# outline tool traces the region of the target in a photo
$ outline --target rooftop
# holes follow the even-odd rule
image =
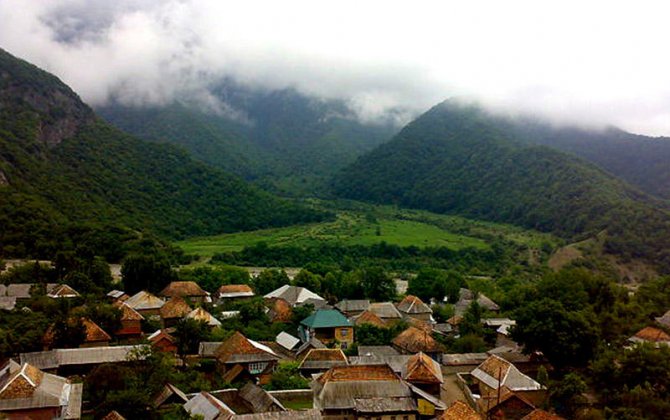
[[[339,311],[332,309],[323,309],[317,311],[308,317],[301,321],[301,325],[303,325],[313,329],[322,328],[347,327],[352,326],[351,322]]]
[[[285,285],[265,295],[264,298],[281,298],[287,301],[292,306],[305,302],[309,299],[313,299],[321,301],[325,301],[325,299],[313,292],[305,288],[289,285]]]
[[[401,312],[408,314],[419,314],[432,313],[432,309],[427,305],[419,298],[413,295],[408,295],[397,305],[397,309]]]
[[[198,321],[202,321],[213,327],[217,326],[221,326],[221,322],[214,317],[208,312],[201,307],[198,307],[185,316],[186,318],[193,319]]]
[[[167,302],[160,308],[159,313],[162,319],[173,319],[182,318],[190,313],[192,309],[188,303],[181,297],[177,296],[172,298]]]
[[[230,297],[250,297],[255,295],[252,289],[249,285],[245,284],[229,284],[229,285],[221,285],[217,291],[217,295],[221,298]]]
[[[238,363],[268,360],[276,360],[280,357],[267,346],[249,339],[237,331],[222,343],[215,353],[217,360],[223,363]]]
[[[632,341],[642,341],[655,343],[670,342],[670,335],[664,331],[656,327],[648,326],[637,332],[634,336],[629,339]]]
[[[165,303],[164,301],[152,294],[146,291],[140,291],[125,301],[126,304],[137,311],[148,310],[156,310],[161,308]]]
[[[201,288],[198,284],[192,281],[173,281],[164,288],[159,294],[159,295],[172,298],[177,296],[184,297],[204,297],[210,295],[206,291]]]
[[[437,362],[424,353],[420,352],[410,357],[402,372],[402,377],[409,382],[415,383],[432,384],[440,384],[444,382],[441,368],[438,362]]]
[[[463,401],[457,400],[448,407],[443,414],[438,420],[482,420],[483,418],[480,414]]]
[[[423,352],[428,353],[440,353],[444,352],[444,347],[433,338],[431,334],[427,332],[412,326],[410,326],[391,341],[394,345],[408,352],[413,353]]]

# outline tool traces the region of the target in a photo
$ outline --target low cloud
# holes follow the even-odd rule
[[[166,104],[176,99],[196,101],[220,112],[234,112],[211,95],[211,88],[227,76],[243,83],[270,88],[291,87],[318,97],[344,99],[363,120],[391,119],[401,122],[450,96],[474,97],[500,111],[540,114],[555,121],[596,126],[612,124],[635,132],[670,136],[670,59],[665,50],[670,28],[665,22],[670,8],[660,1],[641,4],[610,2],[502,2],[496,1],[448,2],[341,1],[335,2],[291,1],[276,2],[264,1],[226,2],[205,0],[0,0],[0,46],[58,75],[94,106],[113,100],[138,106]]]

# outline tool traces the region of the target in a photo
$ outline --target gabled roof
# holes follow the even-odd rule
[[[164,301],[152,294],[146,291],[140,291],[125,301],[126,304],[137,311],[148,310],[156,310],[161,308],[165,303]]]
[[[323,310],[318,310],[308,317],[302,320],[300,324],[312,329],[324,328],[347,327],[351,327],[352,325],[350,321],[339,311],[332,309],[321,309]]]
[[[80,296],[80,294],[71,287],[65,284],[60,284],[51,290],[47,295],[48,297],[55,298],[71,298]]]
[[[372,312],[379,317],[384,320],[392,319],[395,320],[399,320],[403,317],[392,302],[379,302],[377,303],[371,303],[368,310]]]
[[[335,307],[339,310],[345,313],[350,312],[360,312],[368,310],[370,305],[370,301],[366,299],[366,300],[360,299],[362,300],[354,300],[344,299],[336,304]]]
[[[187,402],[189,400],[187,396],[178,388],[170,383],[166,383],[160,393],[153,399],[152,403],[153,407],[158,408],[171,398],[172,398],[172,401],[177,401],[182,404]]]
[[[349,365],[387,365],[395,372],[401,376],[404,369],[405,370],[408,360],[413,356],[407,355],[401,355],[397,353],[393,355],[389,354],[375,354],[355,356],[349,357]]]
[[[182,297],[177,296],[172,298],[167,302],[160,308],[159,313],[162,319],[175,319],[182,318],[189,314],[193,310]]]
[[[415,327],[410,326],[391,341],[396,346],[408,352],[413,353],[423,352],[428,353],[439,353],[444,352],[444,347],[434,339],[430,333],[421,330]]]
[[[251,406],[253,412],[258,413],[273,411],[287,411],[283,404],[265,390],[256,385],[251,383],[248,383],[239,389],[239,396]]]
[[[121,312],[121,321],[138,321],[145,320],[143,316],[125,303],[120,301],[117,301],[112,305],[118,308]]]
[[[458,316],[465,312],[474,299],[475,293],[468,289],[464,288],[460,288],[459,293],[459,301],[455,305],[455,311]],[[477,302],[480,306],[486,310],[491,311],[497,311],[501,308],[493,301],[482,293],[478,293]]]
[[[366,310],[359,315],[353,318],[355,326],[359,326],[365,324],[370,324],[375,326],[379,328],[386,328],[387,326],[381,318],[371,311]]]
[[[82,384],[72,384],[66,378],[46,373],[26,363],[20,366],[14,363],[10,365],[9,377],[0,389],[0,412],[10,413],[15,410],[25,410],[45,408],[60,408],[64,413],[64,418],[69,419],[79,418],[81,414],[81,396],[83,388]]]
[[[633,336],[628,340],[635,342],[665,343],[670,343],[670,335],[664,331],[658,328],[654,327],[648,326],[639,331]]]
[[[462,401],[457,400],[448,407],[443,414],[438,420],[483,420],[483,417],[466,403]]]
[[[151,344],[155,344],[163,340],[166,340],[172,343],[176,343],[176,339],[171,335],[164,329],[159,329],[147,337],[147,339]]]
[[[390,346],[372,346],[358,345],[358,355],[360,356],[379,355],[377,356],[384,355],[398,355],[400,354],[397,350]]]
[[[215,353],[217,360],[222,363],[242,363],[264,361],[278,360],[279,356],[268,347],[252,340],[248,339],[238,331],[237,331],[225,341],[221,345]]]
[[[321,341],[314,337],[311,337],[308,341],[301,344],[296,351],[296,356],[300,356],[303,352],[310,350],[308,349],[317,348],[326,348],[326,347]]]
[[[333,367],[317,378],[317,382],[323,384],[329,382],[371,381],[400,381],[399,376],[387,365],[351,365],[349,366],[341,366]]]
[[[196,283],[192,281],[173,281],[166,286],[159,294],[160,296],[173,298],[177,296],[184,297],[204,297],[210,294],[204,290]]]
[[[285,300],[293,306],[304,302],[309,299],[313,299],[321,301],[325,301],[325,299],[313,292],[305,288],[289,285],[285,285],[265,295],[264,298],[281,298]]]
[[[297,347],[300,343],[300,339],[282,331],[277,336],[275,340],[280,346],[285,349],[291,351]]]
[[[256,295],[250,286],[246,284],[231,284],[229,285],[221,285],[217,291],[217,297],[221,298],[251,297]]]
[[[217,326],[221,326],[221,322],[215,318],[208,312],[201,307],[198,307],[185,316],[186,318],[193,319],[198,321],[202,321],[213,327]]]
[[[235,412],[229,408],[226,404],[216,398],[207,392],[202,391],[187,402],[183,407],[186,411],[192,415],[199,415],[203,417],[203,420],[221,420],[228,419],[235,415]]]
[[[402,378],[412,383],[431,384],[440,384],[444,382],[442,371],[438,362],[434,360],[424,353],[420,352],[410,357],[402,372]]]
[[[272,322],[291,322],[293,313],[291,304],[284,299],[280,298],[271,298],[269,307],[268,316]]]
[[[542,386],[541,384],[519,371],[513,364],[496,355],[491,355],[470,374],[494,390],[504,386],[513,392],[518,391],[541,390]]]
[[[136,354],[141,350],[145,348],[145,345],[127,345],[125,346],[111,346],[65,349],[55,349],[50,351],[23,353],[20,354],[20,359],[22,363],[28,363],[40,369],[55,369],[61,366],[69,366],[95,364],[125,362],[131,355]]]
[[[427,305],[419,298],[413,295],[408,295],[397,305],[397,309],[401,312],[408,314],[423,314],[427,313],[432,314],[432,309]]]
[[[125,292],[120,290],[113,290],[109,292],[108,292],[106,296],[115,299],[119,299],[125,297],[123,296],[127,296]]]
[[[215,357],[216,352],[223,342],[200,342],[199,345],[198,355],[203,358],[211,358]]]
[[[88,318],[82,318],[81,320],[84,327],[86,336],[85,341],[86,342],[110,341],[112,337],[99,326]]]
[[[111,411],[111,412],[106,415],[106,416],[101,419],[103,420],[126,420],[126,418],[124,417],[116,411]]]
[[[328,369],[334,366],[342,366],[348,364],[347,358],[340,349],[329,349],[314,349],[310,350],[300,364],[298,369]]]

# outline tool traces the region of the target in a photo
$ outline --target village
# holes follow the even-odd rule
[[[127,369],[141,371],[145,365],[158,363],[159,369],[195,370],[205,385],[189,384],[189,389],[165,379],[163,383],[147,383],[145,397],[152,408],[150,417],[220,419],[376,419],[399,420],[430,419],[502,419],[547,420],[564,418],[550,411],[545,377],[553,368],[541,352],[527,352],[509,336],[517,321],[499,315],[500,306],[483,294],[460,287],[457,301],[450,302],[454,314],[438,322],[434,313],[444,302],[426,302],[411,294],[399,295],[398,300],[374,302],[368,299],[346,299],[331,302],[307,288],[288,283],[259,297],[251,284],[223,284],[212,294],[192,281],[172,281],[156,295],[145,290],[129,295],[118,289],[105,293],[102,304],[117,308],[118,320],[113,330],[106,330],[81,309],[96,304],[69,285],[17,283],[0,286],[0,307],[5,311],[33,312],[38,306],[25,303],[39,299],[67,307],[68,320],[50,325],[41,339],[42,351],[24,352],[3,359],[0,374],[0,412],[8,419],[71,419],[88,418],[121,419],[139,415],[121,398],[118,407],[108,401],[114,375]],[[448,353],[444,343],[459,337],[461,328],[475,317],[490,346],[486,351],[470,353]],[[648,342],[655,347],[670,344],[670,336],[662,329],[670,326],[670,311],[629,339],[629,347]],[[247,323],[256,316],[276,333],[274,340],[254,340],[239,330],[220,336],[220,341],[203,341],[217,336],[222,327]],[[121,412],[136,413],[125,418]]]

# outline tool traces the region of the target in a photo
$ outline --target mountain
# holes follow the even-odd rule
[[[555,233],[567,238],[585,237],[607,230],[606,250],[626,258],[641,257],[670,270],[670,216],[666,204],[647,195],[592,164],[573,156],[548,147],[535,145],[518,138],[518,133],[507,124],[476,106],[447,101],[436,106],[405,127],[393,139],[360,158],[336,176],[333,182],[335,194],[346,198],[425,209],[440,213],[453,213],[475,218],[508,223]]]
[[[0,49],[0,198],[0,245],[6,253],[34,254],[45,248],[44,242],[53,242],[52,233],[65,225],[80,224],[119,226],[148,231],[173,238],[285,225],[322,219],[323,215],[288,200],[280,199],[220,170],[192,160],[187,153],[176,147],[145,142],[130,136],[102,121],[73,91],[54,76]]]
[[[392,136],[397,128],[390,122],[362,123],[343,101],[322,99],[302,94],[293,89],[273,90],[246,86],[227,79],[211,89],[216,100],[215,106],[205,107],[200,104],[185,100],[159,107],[140,107],[124,106],[116,102],[97,108],[97,112],[114,125],[145,140],[173,143],[184,147],[197,159],[229,171],[270,190],[291,195],[309,195],[323,191],[322,185],[338,170],[353,162],[356,158]]]
[[[574,127],[556,126],[540,120],[525,117],[505,120],[509,129],[514,131],[518,139],[534,144],[545,145],[578,156],[595,164],[609,172],[648,193],[664,199],[670,199],[670,138],[637,135],[612,127],[599,130]]]

